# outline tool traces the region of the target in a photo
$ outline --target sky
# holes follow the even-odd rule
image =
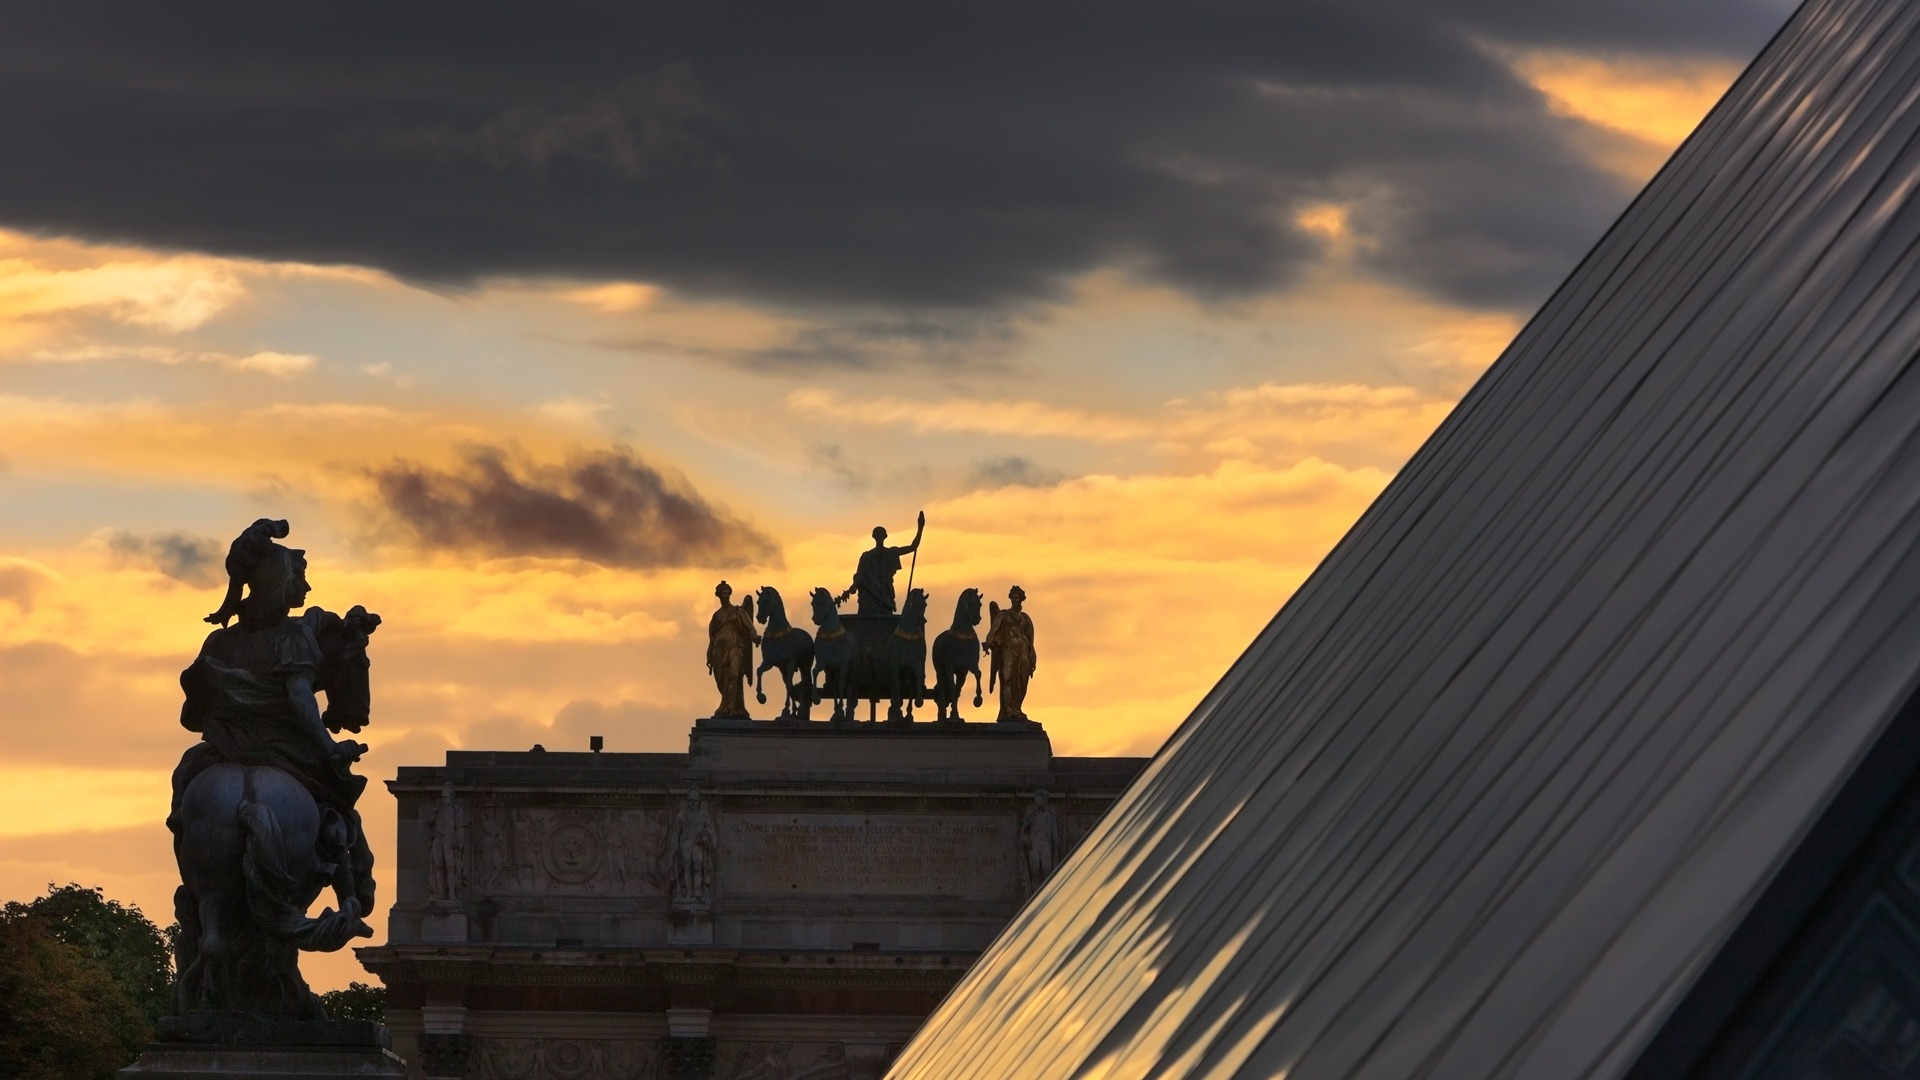
[[[714,584],[777,588],[795,610],[814,586],[842,590],[876,523],[902,544],[928,515],[914,576],[942,629],[962,588],[1026,590],[1039,658],[1027,705],[1063,754],[1152,754],[1787,17],[1783,0],[1374,0],[1342,3],[742,4],[111,4],[73,0],[0,10],[0,17],[0,597],[0,899],[75,880],[169,920],[176,877],[164,825],[170,771],[193,736],[178,727],[179,683],[220,600],[225,545],[256,516],[286,517],[311,563],[312,604],[377,611],[367,774],[378,781],[459,748],[673,751],[717,699],[703,659]],[[392,869],[393,803],[376,782],[361,803],[381,874]],[[348,953],[304,959],[316,988],[367,978]]]

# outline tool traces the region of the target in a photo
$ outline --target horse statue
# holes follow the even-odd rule
[[[931,650],[935,679],[932,695],[938,709],[938,721],[964,722],[959,710],[967,674],[973,674],[976,690],[972,704],[977,708],[984,704],[980,687],[979,642],[975,628],[980,623],[982,598],[978,589],[968,588],[960,593],[951,627],[937,636]]]
[[[354,804],[367,783],[348,767],[366,751],[364,743],[334,740],[328,731],[359,730],[369,719],[367,640],[380,618],[356,606],[344,618],[314,607],[295,619],[288,612],[303,605],[309,590],[304,553],[272,542],[287,535],[287,523],[262,518],[235,540],[226,563],[231,580],[227,600],[208,621],[218,624],[180,680],[186,697],[180,723],[203,738],[185,753],[173,776],[173,805],[168,820],[182,882],[175,895],[176,959],[175,1012],[184,1017],[213,1017],[241,1013],[268,1020],[325,1020],[325,1011],[298,972],[298,951],[337,951],[355,938],[373,936],[364,918],[374,910],[373,860]],[[330,886],[338,906],[309,918],[309,906]],[[318,708],[316,690],[328,695],[325,715]]]
[[[913,706],[924,704],[926,695],[925,681],[927,650],[925,639],[926,611],[929,596],[924,589],[909,589],[896,628],[886,641],[882,664],[887,692],[890,699],[889,722],[911,723]]]
[[[755,673],[756,700],[763,705],[768,700],[762,686],[762,675],[771,668],[779,669],[786,696],[779,719],[805,721],[809,719],[813,696],[814,643],[809,634],[789,624],[780,593],[769,586],[758,589],[759,606],[756,621],[766,625],[761,644],[762,660]]]
[[[812,700],[818,702],[833,700],[833,722],[857,720],[854,678],[855,672],[860,670],[865,660],[858,638],[849,632],[841,622],[834,596],[826,588],[815,588],[811,594],[812,619],[818,628],[813,644],[813,670],[821,675],[821,685],[813,689]]]

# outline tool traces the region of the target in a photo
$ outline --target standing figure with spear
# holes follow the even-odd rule
[[[917,552],[924,530],[925,516],[923,511],[918,514],[916,533],[911,544],[899,547],[888,547],[885,542],[888,534],[885,528],[877,526],[873,529],[874,546],[861,553],[852,583],[836,600],[836,604],[843,603],[850,597],[858,596],[857,615],[890,615],[898,613],[893,579],[901,567],[901,555],[913,556],[913,565],[917,569]],[[910,568],[909,589],[914,571]]]

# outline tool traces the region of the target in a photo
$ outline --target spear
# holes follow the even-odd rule
[[[924,511],[920,511],[918,518],[915,545],[911,556],[909,578],[907,585],[906,595],[911,595],[914,572],[917,568],[917,556],[919,544],[923,534],[924,526]],[[904,607],[904,596],[902,603]]]

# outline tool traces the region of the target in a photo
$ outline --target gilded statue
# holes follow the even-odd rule
[[[723,579],[714,591],[720,605],[710,618],[707,663],[720,695],[720,703],[713,714],[715,718],[749,719],[745,701],[745,686],[753,678],[752,663],[753,648],[761,642],[760,636],[755,632],[751,596],[739,606],[732,604],[732,588]]]
[[[1022,607],[1027,594],[1016,584],[1009,592],[1011,607],[1003,611],[997,603],[990,603],[990,630],[981,648],[992,655],[989,688],[998,682],[999,706],[997,721],[1001,723],[1028,722],[1023,706],[1031,676],[1037,665],[1032,620]]]

